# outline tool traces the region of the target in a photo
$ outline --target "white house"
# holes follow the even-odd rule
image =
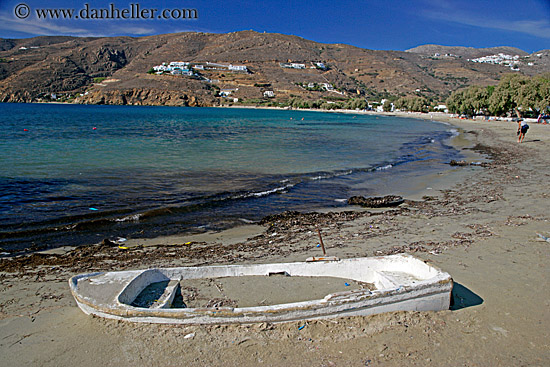
[[[440,104],[438,105],[433,109],[437,110],[442,111],[446,113],[448,113],[448,109],[446,105],[444,104]]]
[[[171,71],[172,69],[172,68],[167,66],[165,64],[161,65],[153,66],[153,70],[154,70],[161,73],[165,71]]]
[[[237,71],[247,71],[247,67],[244,65],[234,65],[230,64],[227,66],[228,70]]]
[[[270,91],[264,91],[263,95],[265,96],[263,97],[271,98],[275,97],[274,91],[268,90]]]
[[[513,70],[519,70],[519,64],[521,64],[519,55],[510,55],[499,53],[500,54],[491,55],[478,58],[469,60],[469,61],[479,63],[483,63],[498,64],[510,67]]]
[[[279,63],[280,67],[285,68],[303,69],[307,68],[306,67],[305,64],[297,63]]]
[[[188,69],[186,69],[174,68],[170,73],[173,75],[178,75],[191,76],[193,75],[193,71]]]
[[[380,102],[380,103],[376,108],[376,112],[384,112],[383,106],[386,101],[386,99],[382,99]]]
[[[181,62],[170,62],[169,66],[173,68],[188,68],[189,64],[189,62],[183,62],[179,61]]]
[[[206,64],[205,69],[210,70],[219,70],[228,69],[228,65],[224,64],[215,63],[211,62],[206,62]]]
[[[236,89],[221,89],[219,93],[219,95],[223,97],[227,97],[233,93],[234,92],[238,90],[238,88],[234,88]]]
[[[316,62],[315,64],[317,68],[325,70],[326,68],[325,64],[322,62]]]

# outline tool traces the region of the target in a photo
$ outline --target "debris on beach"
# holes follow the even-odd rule
[[[119,245],[119,244],[109,239],[105,238],[100,244],[102,246],[114,247]]]
[[[348,199],[348,205],[359,205],[363,207],[376,208],[397,206],[403,203],[404,199],[400,196],[392,195],[388,195],[383,197],[372,197],[366,198],[362,196],[354,196]]]
[[[451,160],[449,163],[450,166],[473,166],[484,167],[488,167],[492,164],[491,163],[487,162],[467,162],[463,160],[458,161],[454,160]]]
[[[195,337],[196,333],[194,332],[187,334],[182,338],[187,339],[191,339]]]

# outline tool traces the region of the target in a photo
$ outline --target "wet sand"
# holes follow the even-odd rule
[[[267,218],[259,225],[245,226],[218,233],[125,242],[123,248],[107,243],[58,254],[38,254],[25,258],[0,260],[0,351],[5,365],[79,366],[205,365],[246,366],[411,366],[546,366],[550,364],[550,306],[549,265],[550,244],[537,235],[550,236],[549,205],[550,126],[532,124],[523,144],[516,143],[517,124],[509,122],[472,122],[436,116],[450,121],[463,131],[461,150],[489,155],[492,163],[489,167],[468,166],[458,167],[441,176],[419,178],[414,193],[398,208],[373,210],[360,208],[312,213],[285,213]],[[342,258],[406,252],[430,262],[452,275],[456,283],[454,310],[439,312],[405,312],[328,320],[274,324],[211,326],[185,326],[134,324],[86,316],[77,308],[67,285],[68,277],[81,272],[133,269],[157,266],[174,266],[302,261],[309,256],[321,254],[315,229],[318,225],[321,229],[328,254]]]

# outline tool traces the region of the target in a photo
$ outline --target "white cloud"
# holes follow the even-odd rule
[[[501,29],[511,30],[515,30],[524,33],[532,35],[543,38],[550,38],[550,21],[546,20],[533,21],[525,20],[517,20],[519,21],[514,21],[510,24],[504,24]]]
[[[515,13],[513,18],[505,18],[500,15],[484,14],[477,12],[460,9],[457,8],[447,1],[442,2],[434,1],[426,1],[427,8],[421,13],[427,17],[433,19],[460,24],[483,28],[487,29],[502,30],[527,34],[537,37],[550,39],[550,19],[543,17],[537,20],[517,19],[523,16],[521,12]]]
[[[82,34],[88,32],[88,30],[57,25],[43,20],[32,20],[16,19],[10,16],[7,16],[0,14],[0,30],[15,32],[19,32],[31,35],[49,35],[54,34],[58,35],[73,34]]]
[[[101,24],[95,23],[87,23],[96,27],[83,28],[76,26],[61,25],[55,22],[42,19],[17,19],[10,15],[0,14],[0,31],[17,32],[31,36],[42,35],[67,35],[87,37],[115,36],[119,36],[122,32],[126,35],[149,35],[159,33],[156,28],[149,26],[144,27],[135,25],[126,24],[122,26],[121,21],[101,21]]]
[[[150,27],[136,27],[138,26],[132,27],[124,26],[123,29],[125,35],[136,35],[140,36],[147,35],[151,35],[157,33],[157,29]],[[116,36],[121,35],[121,27],[119,22],[118,25],[114,27],[108,27],[111,29],[105,30],[104,36]]]

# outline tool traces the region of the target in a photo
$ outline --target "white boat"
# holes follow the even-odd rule
[[[407,254],[377,257],[344,259],[336,261],[326,261],[194,267],[158,268],[144,270],[95,273],[74,276],[69,281],[71,291],[78,305],[85,313],[107,318],[137,322],[187,324],[210,324],[276,322],[330,318],[334,317],[364,315],[395,311],[435,311],[449,309],[453,281],[449,274]],[[321,298],[297,302],[263,305],[259,304],[251,307],[173,307],[176,294],[186,283],[197,279],[252,276],[269,276],[275,274],[282,274],[292,277],[333,277],[365,283],[370,283],[370,287],[331,293]],[[164,284],[159,295],[149,307],[138,306],[133,302],[149,286],[156,283]],[[279,277],[282,282],[291,278]]]

